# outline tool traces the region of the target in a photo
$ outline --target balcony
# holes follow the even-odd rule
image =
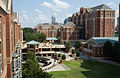
[[[84,52],[91,53],[92,53],[92,49],[86,48],[84,48]]]

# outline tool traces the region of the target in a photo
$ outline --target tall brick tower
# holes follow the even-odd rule
[[[120,3],[119,5],[119,43],[120,41]]]

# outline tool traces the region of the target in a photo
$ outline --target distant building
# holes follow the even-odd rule
[[[56,18],[53,14],[52,19],[52,24],[55,24],[56,22]]]
[[[34,52],[36,56],[45,56],[46,57],[51,56],[51,57],[55,54],[53,53],[58,53],[59,55],[60,51],[66,51],[65,45],[58,44],[46,43],[40,43],[36,41],[32,40],[34,41],[27,42],[26,45],[28,46],[23,49],[22,48],[22,52],[23,60],[26,61],[26,57],[27,59],[26,54],[29,52]]]
[[[60,29],[62,25],[61,23],[49,24],[50,23],[46,23],[42,24],[38,24],[34,29],[34,32],[37,33],[41,33],[41,32],[45,33],[47,38],[59,38],[60,36]]]
[[[84,36],[80,38],[87,39],[88,39],[92,37],[114,37],[115,35],[115,10],[112,10],[111,8],[104,4],[103,4],[95,7],[82,7],[80,8],[80,12],[77,12],[72,15],[72,17],[69,17],[70,21],[77,25],[78,25],[83,28],[79,31],[83,32],[79,34],[83,35]],[[102,19],[105,18],[107,19]]]
[[[117,26],[116,30],[118,33],[119,29],[119,16],[117,19]]]
[[[90,38],[87,42],[82,42],[81,51],[82,49],[83,54],[88,56],[91,57],[91,56],[94,57],[104,57],[104,53],[103,48],[105,42],[109,41],[113,44],[117,42],[118,42],[119,38],[117,37],[94,37]]]

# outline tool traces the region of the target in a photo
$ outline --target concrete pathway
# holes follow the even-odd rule
[[[57,64],[57,65],[51,68],[52,69],[45,70],[45,72],[58,71],[63,71],[70,70],[70,68],[63,64]]]

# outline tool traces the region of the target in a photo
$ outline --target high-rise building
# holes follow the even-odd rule
[[[22,29],[20,25],[15,23],[14,21],[15,21],[14,17],[12,16],[14,15],[13,12],[13,0],[0,0],[0,78],[16,78],[14,77],[21,78],[17,76],[13,77],[15,76],[13,76],[12,67],[16,65],[12,62],[13,60],[12,61],[13,55],[13,53],[16,53],[18,49],[17,45],[21,45],[22,39],[21,41],[22,37]],[[17,36],[14,35],[16,34]],[[20,47],[19,48],[20,50]]]
[[[79,31],[81,31],[80,35],[81,33],[81,37],[79,38],[87,39],[93,37],[114,37],[115,35],[115,10],[112,10],[111,8],[104,4],[94,7],[82,7],[80,8],[80,12],[74,13],[72,16],[70,21],[79,26],[83,28]]]
[[[120,3],[119,5],[119,43],[120,41]]]
[[[56,22],[56,18],[53,14],[52,19],[52,24],[55,24]]]

